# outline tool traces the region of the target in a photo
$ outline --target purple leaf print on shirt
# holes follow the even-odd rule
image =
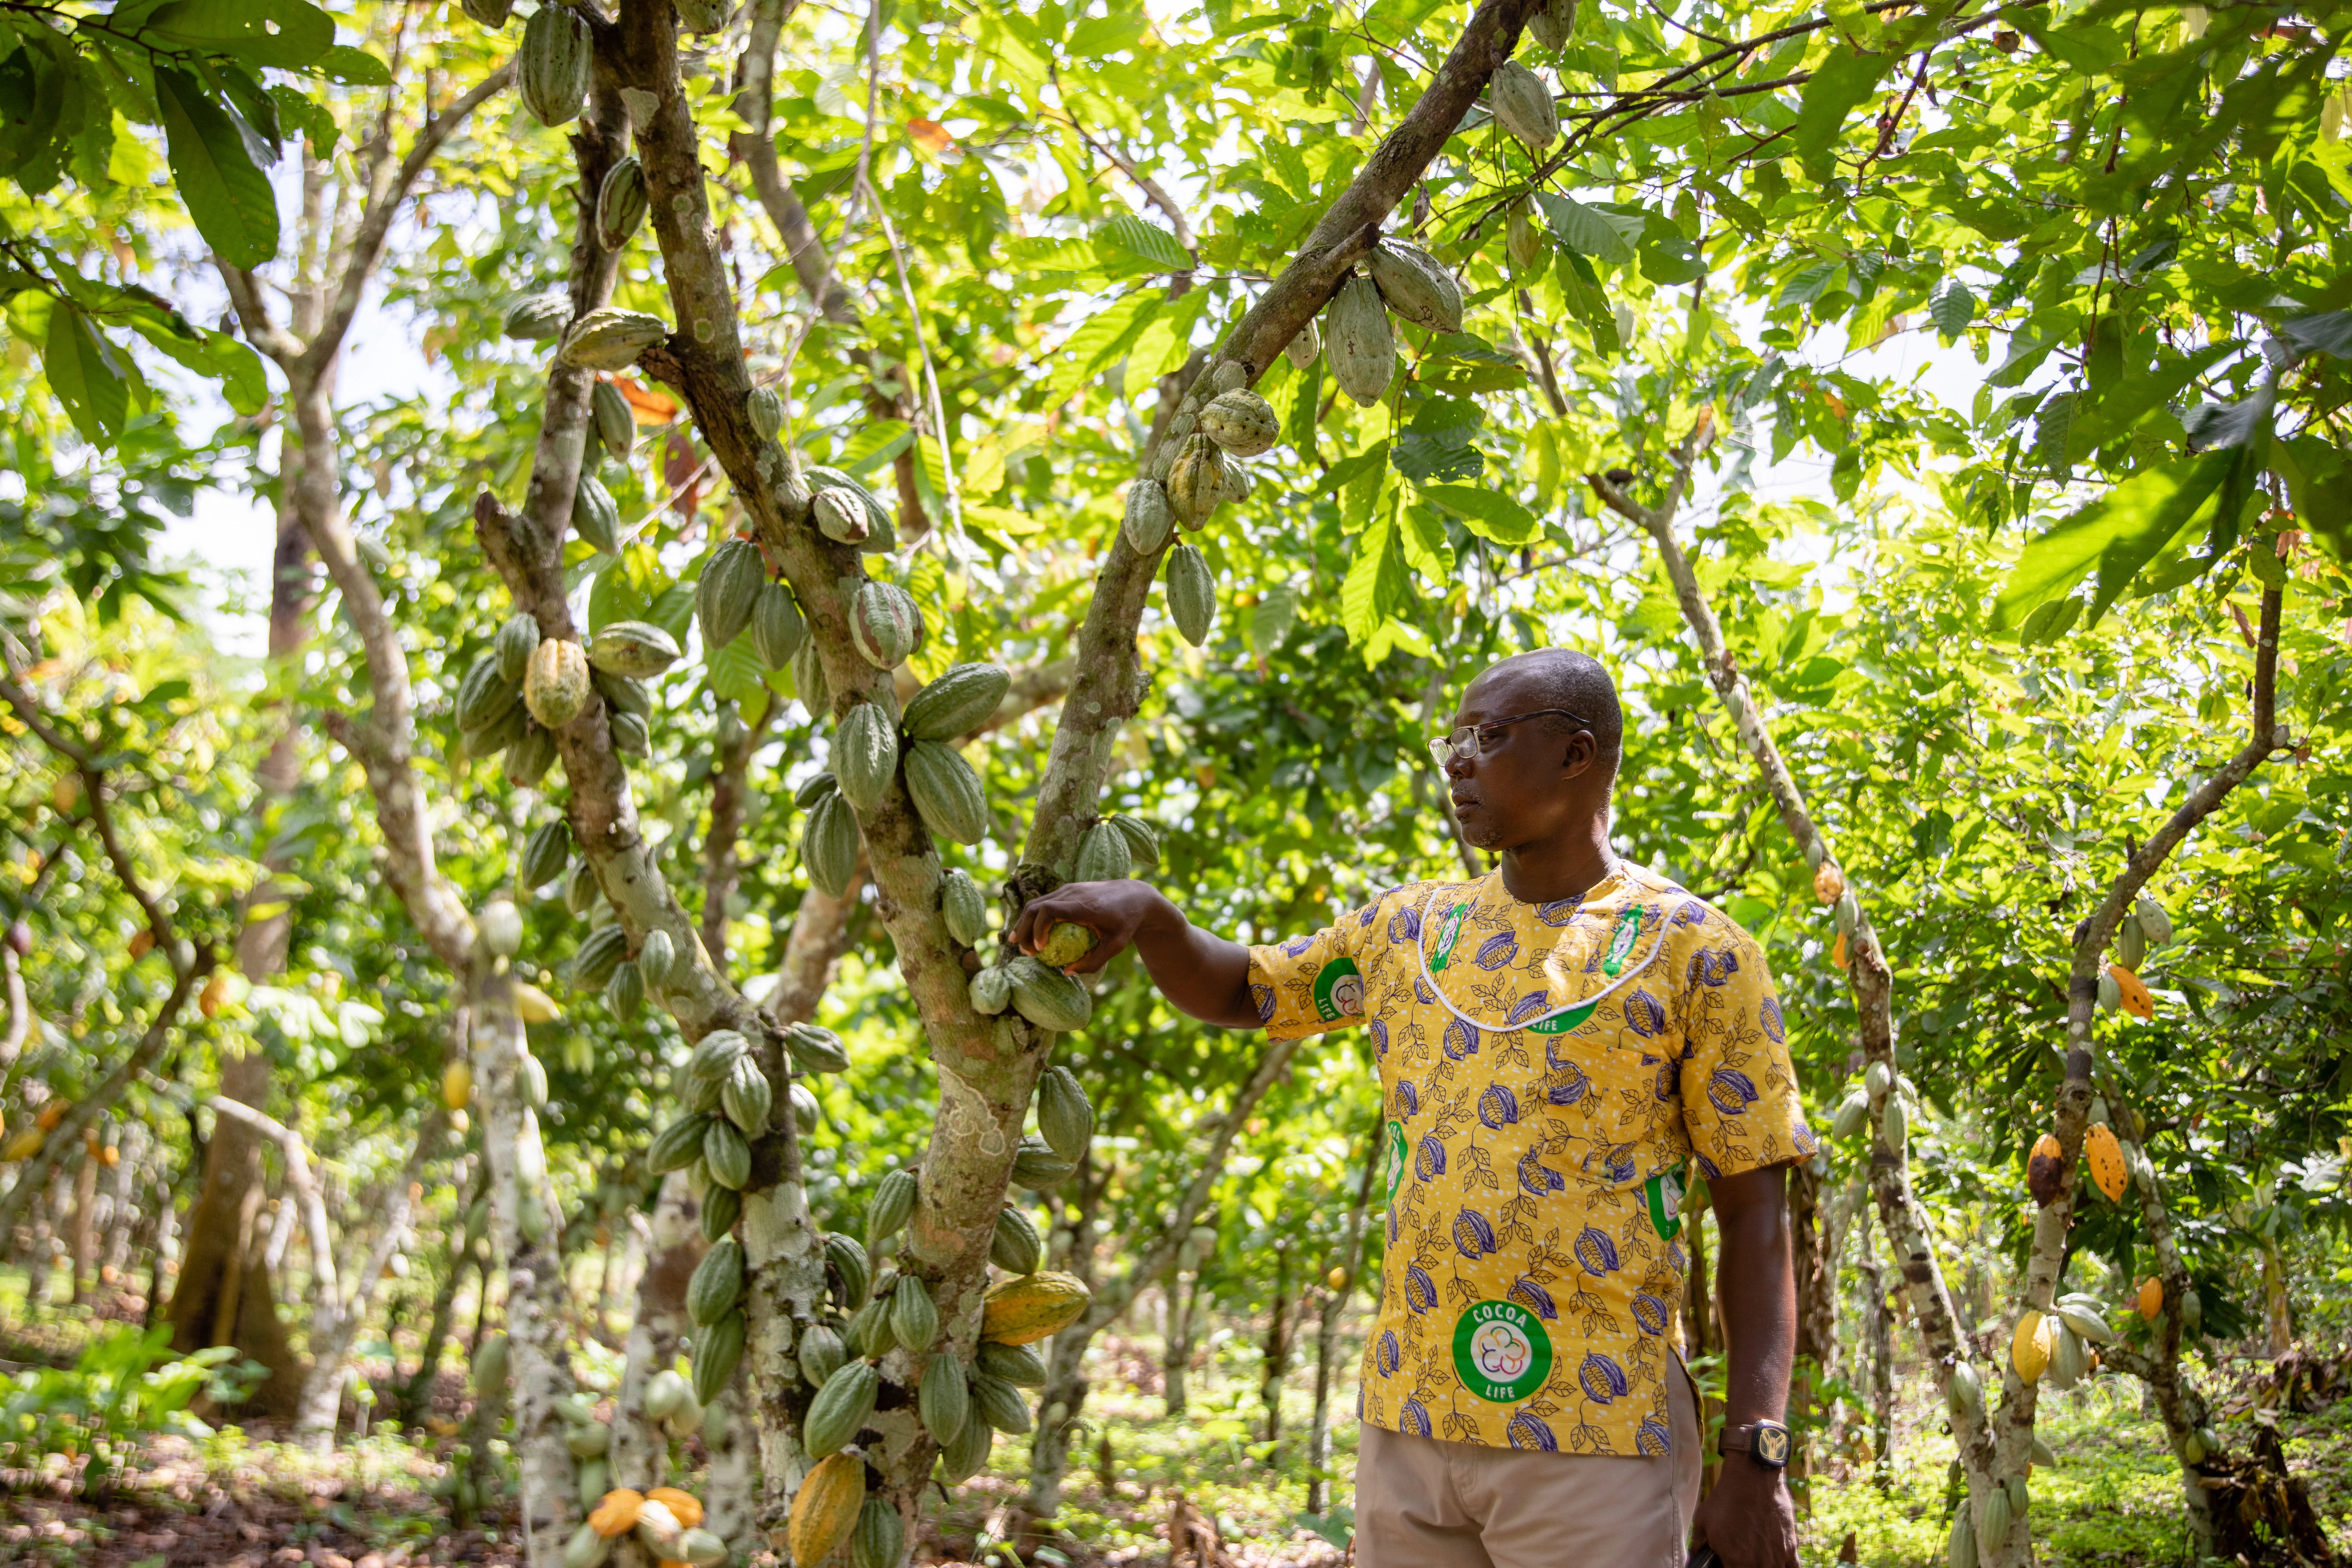
[[[1453,1237],[1458,1251],[1465,1258],[1474,1260],[1497,1251],[1498,1242],[1491,1224],[1478,1211],[1465,1206],[1459,1211],[1453,1227]]]
[[[1544,1286],[1523,1273],[1514,1282],[1507,1294],[1507,1299],[1523,1306],[1546,1321],[1556,1321],[1558,1315],[1555,1302]]]
[[[1588,1274],[1600,1279],[1620,1268],[1619,1254],[1612,1239],[1598,1227],[1588,1225],[1579,1234],[1573,1247],[1574,1254]]]
[[[1627,998],[1623,1005],[1623,1016],[1627,1026],[1643,1038],[1652,1037],[1663,1032],[1666,1026],[1667,1016],[1664,1003],[1644,989],[1636,988]]]
[[[1515,1004],[1506,1020],[1508,1025],[1517,1026],[1548,1010],[1549,1004],[1549,992],[1538,991],[1527,994]]]
[[[1673,924],[1694,926],[1703,924],[1710,912],[1708,906],[1693,900],[1686,899],[1678,907],[1673,919]],[[1677,888],[1670,890],[1676,893],[1683,891]]]
[[[1515,932],[1505,931],[1486,939],[1478,948],[1474,960],[1478,967],[1491,972],[1506,966],[1517,955],[1518,948]]]
[[[1444,1143],[1435,1135],[1425,1135],[1420,1140],[1417,1147],[1415,1167],[1420,1179],[1426,1181],[1444,1173],[1446,1167],[1446,1154]]]
[[[1253,984],[1250,989],[1259,1021],[1263,1025],[1271,1022],[1276,1009],[1276,1000],[1274,987],[1263,984]]]
[[[1635,1168],[1633,1145],[1625,1145],[1610,1150],[1605,1158],[1604,1173],[1612,1183],[1621,1183],[1632,1178]]]
[[[1294,939],[1286,943],[1283,950],[1286,955],[1294,958],[1304,954],[1313,944],[1315,938],[1311,936],[1307,936]]]
[[[1707,1090],[1708,1098],[1717,1110],[1727,1115],[1739,1115],[1759,1098],[1755,1083],[1746,1074],[1731,1068],[1720,1068],[1711,1075]]]
[[[1565,1184],[1562,1173],[1541,1164],[1537,1149],[1530,1149],[1519,1158],[1517,1167],[1517,1181],[1522,1190],[1538,1196],[1563,1190]]]
[[[1718,988],[1738,971],[1738,961],[1736,952],[1729,948],[1718,949],[1703,949],[1693,954],[1687,966],[1686,978],[1692,984]]]
[[[1388,937],[1391,946],[1417,941],[1421,933],[1420,913],[1417,908],[1406,906],[1392,913],[1388,925]]]
[[[1674,1063],[1660,1065],[1654,1077],[1654,1098],[1661,1101],[1671,1100],[1676,1093],[1678,1078]]]
[[[1437,1293],[1433,1279],[1419,1264],[1408,1267],[1405,1280],[1405,1295],[1409,1309],[1417,1314],[1425,1313],[1436,1304]]]
[[[1597,1352],[1587,1354],[1580,1369],[1579,1381],[1587,1396],[1596,1403],[1605,1405],[1627,1394],[1629,1383],[1624,1372],[1612,1359]]]
[[[1537,917],[1547,926],[1557,928],[1566,925],[1573,917],[1579,906],[1579,900],[1571,898],[1543,902],[1536,907]]]
[[[1431,1437],[1433,1429],[1430,1416],[1424,1405],[1417,1400],[1407,1400],[1400,1412],[1402,1430],[1424,1438]]]
[[[1517,1123],[1519,1113],[1516,1097],[1508,1088],[1499,1084],[1490,1084],[1481,1094],[1478,1103],[1478,1113],[1481,1122],[1491,1131]]]
[[[1507,1427],[1507,1434],[1510,1446],[1515,1449],[1557,1453],[1558,1444],[1555,1436],[1544,1422],[1528,1411],[1521,1410],[1513,1415]]]
[[[1769,1038],[1775,1044],[1785,1043],[1785,1026],[1781,1005],[1776,996],[1767,995],[1759,1005],[1759,1016],[1762,1026]]]
[[[1356,919],[1360,928],[1368,928],[1375,920],[1377,913],[1377,905],[1370,905],[1357,911]]]
[[[1477,1053],[1480,1042],[1479,1031],[1465,1020],[1457,1018],[1448,1024],[1443,1037],[1443,1048],[1449,1058],[1459,1061]]]

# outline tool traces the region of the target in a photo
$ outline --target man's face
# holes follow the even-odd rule
[[[1574,831],[1589,821],[1598,804],[1594,796],[1595,742],[1589,732],[1561,735],[1564,720],[1531,718],[1481,735],[1480,755],[1474,762],[1456,758],[1445,766],[1452,803],[1466,840],[1475,848],[1494,852],[1513,849]],[[1490,668],[1469,685],[1451,725],[1454,728],[1481,725],[1556,705],[1539,692],[1536,672],[1506,664]]]

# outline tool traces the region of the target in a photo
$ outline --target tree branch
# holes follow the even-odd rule
[[[31,695],[11,677],[0,675],[0,693],[16,711],[21,721],[44,744],[72,764],[82,784],[93,825],[97,827],[106,856],[119,881],[141,909],[156,945],[168,952],[174,935],[173,924],[156,896],[147,889],[138,874],[136,864],[125,846],[106,795],[106,770],[99,766],[89,752],[52,725]]]

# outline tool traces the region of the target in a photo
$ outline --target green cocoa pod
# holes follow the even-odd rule
[[[800,1338],[798,1352],[803,1375],[812,1387],[821,1387],[843,1365],[846,1354],[841,1335],[828,1324],[819,1323],[811,1327]]]
[[[464,732],[461,737],[460,751],[464,756],[488,760],[520,742],[529,732],[532,719],[528,711],[519,707],[482,728]]]
[[[1021,1275],[1034,1273],[1043,1264],[1043,1241],[1027,1213],[1017,1205],[1008,1205],[1001,1210],[995,1222],[991,1248],[991,1262],[1010,1273]]]
[[[1556,104],[1549,89],[1531,69],[1517,61],[1506,61],[1489,79],[1489,104],[1496,124],[1528,148],[1531,153],[1540,158],[1559,137],[1560,129]]]
[[[838,1073],[849,1068],[849,1057],[840,1037],[831,1030],[805,1023],[796,1023],[786,1030],[786,1044],[795,1068],[803,1072],[816,1074]]]
[[[633,237],[649,212],[650,201],[645,175],[639,161],[633,155],[621,158],[607,173],[600,186],[596,206],[596,219],[599,243],[606,251],[618,251]],[[626,457],[625,447],[614,456]]]
[[[1947,1554],[1948,1568],[1979,1568],[1979,1555],[1971,1514],[1964,1498],[1959,1507],[1956,1509],[1948,1539]]]
[[[652,712],[651,692],[642,680],[594,670],[592,666],[592,682],[609,708],[616,714],[627,714],[649,720]]]
[[[522,689],[519,681],[509,681],[503,676],[497,654],[489,652],[476,661],[459,685],[452,708],[453,717],[460,731],[480,731],[499,721],[522,704]]]
[[[891,1295],[891,1331],[898,1343],[919,1352],[928,1349],[938,1332],[938,1311],[925,1283],[914,1275],[901,1275]]]
[[[1421,247],[1396,239],[1382,239],[1376,244],[1367,261],[1374,283],[1390,310],[1398,317],[1438,333],[1459,333],[1463,323],[1463,301],[1459,285],[1440,261]]]
[[[646,994],[641,973],[635,963],[625,960],[615,966],[604,988],[604,1001],[614,1017],[625,1022],[635,1018],[642,1007]]]
[[[1148,556],[1161,548],[1169,539],[1174,521],[1166,488],[1157,479],[1147,477],[1133,481],[1128,492],[1122,520],[1122,532],[1130,549],[1139,555]]]
[[[846,1333],[851,1350],[866,1357],[877,1361],[887,1354],[896,1344],[889,1316],[889,1303],[887,1297],[878,1297],[852,1317]]]
[[[803,1435],[806,1452],[814,1457],[831,1456],[855,1438],[873,1413],[879,1384],[878,1373],[871,1363],[857,1359],[845,1363],[830,1376],[813,1400],[803,1424]]]
[[[668,335],[668,325],[661,317],[607,305],[586,312],[569,327],[557,357],[560,363],[572,368],[605,372],[618,371],[629,367],[647,350]]]
[[[582,1461],[577,1471],[577,1498],[583,1511],[593,1510],[611,1488],[611,1473],[608,1460],[602,1456]]]
[[[713,1182],[720,1186],[741,1189],[750,1179],[751,1168],[750,1148],[742,1134],[729,1121],[719,1118],[707,1122],[702,1153]]]
[[[2201,1296],[2193,1286],[2182,1291],[2179,1305],[2181,1325],[2184,1335],[2194,1336],[2201,1331]]]
[[[599,1568],[610,1559],[614,1542],[600,1534],[592,1524],[583,1521],[566,1542],[562,1556],[563,1568]],[[593,1508],[595,1500],[585,1497],[587,1489],[584,1479],[582,1484],[583,1510]]]
[[[1908,1114],[1901,1095],[1891,1094],[1886,1098],[1881,1128],[1884,1140],[1890,1152],[1902,1153],[1907,1145]]]
[[[789,667],[794,691],[813,718],[821,718],[832,710],[831,691],[815,641],[812,638],[804,643],[790,658]]]
[[[750,626],[768,579],[765,563],[756,542],[732,538],[719,545],[704,566],[696,589],[696,620],[708,653],[729,645]]]
[[[1131,867],[1127,837],[1108,820],[1103,820],[1083,833],[1071,877],[1072,881],[1086,882],[1122,879],[1131,875]]]
[[[1073,1163],[1060,1159],[1041,1139],[1024,1138],[1017,1151],[1012,1173],[1013,1184],[1033,1191],[1045,1191],[1066,1179],[1075,1168]]]
[[[1340,284],[1327,310],[1327,355],[1340,390],[1360,405],[1369,406],[1381,401],[1394,376],[1396,358],[1394,334],[1379,287],[1368,277],[1353,273]]]
[[[968,986],[968,998],[975,1012],[992,1016],[1003,1014],[1011,1005],[1013,997],[1013,982],[1010,971],[1003,965],[994,965],[979,970],[971,978]]]
[[[2011,1500],[2005,1488],[1996,1484],[1988,1489],[1981,1500],[1979,1538],[1982,1542],[1997,1547],[2009,1538],[2013,1520]]]
[[[567,291],[552,290],[519,298],[509,306],[502,321],[502,331],[506,337],[526,342],[546,342],[560,339],[572,317],[572,305]],[[534,647],[538,638],[534,632]]]
[[[551,733],[533,721],[525,723],[523,734],[507,747],[504,769],[506,779],[515,788],[533,788],[539,784],[559,756],[557,744]]]
[[[530,614],[518,612],[502,625],[493,642],[493,653],[501,679],[514,686],[519,701],[520,683],[526,672],[530,657],[541,639],[537,622]]]
[[[958,751],[940,742],[915,741],[906,752],[906,774],[909,794],[926,826],[941,837],[962,844],[976,844],[987,832],[989,818],[985,791],[978,774]]]
[[[1161,847],[1157,830],[1144,818],[1122,815],[1108,819],[1127,841],[1131,875],[1140,870],[1156,869],[1160,865]]]
[[[1201,527],[1229,497],[1227,483],[1227,461],[1222,450],[1205,436],[1194,435],[1184,439],[1165,483],[1170,510],[1176,521],[1193,531]]]
[[[766,1132],[772,1106],[772,1089],[770,1082],[749,1056],[737,1058],[723,1082],[720,1103],[725,1115],[748,1139],[757,1138]]]
[[[660,675],[678,660],[682,651],[666,630],[646,621],[624,621],[608,624],[591,636],[585,647],[590,664],[607,673],[634,678]]]
[[[1272,448],[1279,435],[1280,418],[1267,400],[1251,390],[1236,389],[1221,393],[1201,411],[1199,429],[1226,451],[1241,458],[1256,457]],[[1461,303],[1457,289],[1454,297],[1457,321]]]
[[[635,416],[625,396],[612,381],[600,379],[593,385],[591,398],[592,421],[599,442],[614,461],[625,463],[632,454],[635,437]]]
[[[1507,223],[1506,249],[1511,261],[1521,273],[1539,272],[1548,258],[1548,241],[1545,232],[1536,222],[1531,201],[1523,197],[1513,205]]]
[[[795,1080],[791,1086],[789,1097],[792,1113],[796,1130],[803,1137],[813,1135],[823,1122],[822,1106],[805,1083]]]
[[[880,669],[892,669],[919,650],[926,636],[923,619],[910,595],[895,584],[870,579],[860,585],[853,597],[848,618],[852,638],[862,657]]]
[[[705,1254],[690,1278],[687,1297],[689,1317],[694,1323],[707,1326],[714,1323],[733,1309],[744,1291],[744,1252],[741,1245],[730,1235],[713,1245]]]
[[[724,1085],[724,1079],[707,1079],[697,1076],[689,1070],[679,1077],[673,1085],[677,1097],[687,1110],[701,1115],[719,1115]],[[699,1147],[698,1143],[695,1156],[699,1159]]]
[[[1831,1128],[1831,1135],[1833,1140],[1843,1141],[1861,1130],[1867,1118],[1870,1099],[1864,1090],[1856,1088],[1841,1104],[1833,1118]]]
[[[648,754],[650,747],[650,734],[648,722],[641,717],[614,711],[608,716],[608,730],[614,751],[622,754],[642,756]]]
[[[1047,1068],[1040,1079],[1037,1093],[1038,1127],[1046,1143],[1058,1157],[1075,1163],[1089,1148],[1097,1121],[1095,1110],[1074,1074],[1066,1067],[1056,1065]]]
[[[903,1522],[896,1508],[880,1496],[868,1496],[862,1504],[850,1541],[850,1568],[898,1568],[905,1546]]]
[[[1213,625],[1215,614],[1215,580],[1205,556],[1195,547],[1183,543],[1168,552],[1165,582],[1168,609],[1181,635],[1193,647],[1203,646]]]
[[[955,665],[920,689],[906,706],[901,727],[913,741],[950,742],[969,734],[993,716],[1010,689],[1010,671],[992,664],[976,662]]]
[[[844,799],[859,812],[870,812],[879,805],[896,777],[899,752],[898,740],[887,714],[877,703],[859,702],[844,715],[834,735],[830,761]]]
[[[807,637],[807,629],[797,602],[789,588],[779,583],[769,583],[762,588],[756,602],[751,627],[754,649],[764,665],[772,669],[785,668]]]
[[[716,1242],[730,1234],[742,1211],[740,1192],[721,1186],[713,1186],[701,1202],[699,1222],[702,1234],[707,1241]]]
[[[1010,1383],[984,1373],[973,1380],[971,1385],[972,1409],[985,1424],[998,1431],[1017,1436],[1027,1433],[1032,1427],[1031,1413],[1020,1390]]]
[[[877,1250],[907,1225],[915,1207],[919,1193],[918,1178],[911,1170],[900,1169],[890,1172],[880,1180],[867,1209],[865,1243],[869,1253]]]
[[[964,1370],[952,1354],[943,1350],[929,1358],[919,1389],[918,1408],[922,1424],[934,1440],[944,1446],[960,1434],[970,1411],[969,1386]]]
[[[857,543],[862,552],[881,553],[896,548],[895,524],[891,513],[877,496],[856,478],[837,468],[821,465],[804,465],[805,479],[813,492],[834,489],[853,499],[863,511],[862,538],[847,541]],[[858,531],[854,524],[850,531]]]
[[[527,110],[543,125],[553,127],[578,117],[590,84],[593,68],[593,41],[587,24],[566,6],[546,4],[528,19],[517,59],[517,86]]]
[[[940,1459],[941,1476],[949,1485],[960,1485],[978,1473],[986,1464],[995,1436],[994,1429],[984,1421],[968,1418],[956,1438],[943,1446]]]
[[[747,1327],[744,1314],[737,1310],[695,1333],[690,1369],[694,1397],[706,1407],[716,1402],[724,1392],[743,1353]]]
[[[820,801],[837,794],[837,781],[830,772],[819,772],[796,788],[793,798],[795,805],[804,810],[812,808]]]
[[[574,863],[565,879],[562,896],[567,909],[574,915],[586,916],[602,899],[601,888],[589,863],[583,858]]]
[[[486,1399],[504,1394],[509,1363],[509,1342],[504,1332],[494,1332],[484,1337],[474,1352],[470,1366],[470,1384],[477,1399]]]
[[[750,1041],[739,1032],[730,1029],[713,1029],[694,1045],[688,1059],[688,1070],[697,1078],[721,1081],[737,1060],[746,1055],[750,1048]]]
[[[1972,1424],[1981,1424],[1984,1409],[1981,1380],[1974,1366],[1964,1361],[1955,1364],[1946,1383],[1945,1395],[1948,1411],[1956,1419]]]
[[[942,885],[942,919],[951,937],[966,945],[976,945],[988,935],[987,900],[977,883],[963,870],[956,868],[946,872]]]
[[[1007,965],[1013,987],[1013,1004],[1021,1016],[1041,1028],[1067,1032],[1083,1027],[1091,1018],[1091,996],[1083,983],[1031,957],[1014,957]]]
[[[576,1458],[600,1458],[609,1452],[612,1436],[611,1427],[593,1422],[572,1426],[566,1435],[567,1447]]]
[[[1013,1385],[1026,1387],[1043,1387],[1048,1378],[1048,1370],[1041,1353],[1034,1344],[1013,1344],[984,1340],[978,1348],[975,1364],[979,1372]]]
[[[837,794],[824,797],[811,809],[803,827],[803,858],[808,868],[812,887],[836,900],[845,894],[855,872],[860,841],[859,827],[850,804]]]
[[[871,1267],[867,1252],[855,1238],[842,1233],[827,1233],[823,1241],[827,1263],[844,1282],[844,1304],[853,1310],[866,1303],[871,1285]]]
[[[855,494],[844,487],[827,486],[814,489],[812,501],[813,517],[821,533],[836,542],[854,545],[862,544],[870,534],[871,525],[866,509]]]
[[[648,932],[641,942],[636,962],[641,973],[651,988],[666,988],[677,979],[677,950],[667,931],[656,929]]]
[[[761,441],[773,441],[782,428],[786,409],[782,395],[773,387],[758,386],[748,395],[746,409],[749,421]]]
[[[592,931],[581,943],[574,955],[570,971],[571,983],[576,989],[593,990],[604,985],[625,957],[627,942],[625,931],[616,923]]]
[[[650,1173],[656,1175],[685,1169],[701,1155],[707,1119],[698,1114],[689,1114],[672,1122],[658,1134],[648,1148],[647,1167]]]

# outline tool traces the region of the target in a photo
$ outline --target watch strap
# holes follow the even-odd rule
[[[1726,1427],[1720,1439],[1719,1450],[1723,1455],[1746,1454],[1757,1464],[1772,1469],[1784,1469],[1789,1463],[1792,1447],[1791,1435],[1786,1426],[1777,1422],[1759,1421],[1738,1428]]]

